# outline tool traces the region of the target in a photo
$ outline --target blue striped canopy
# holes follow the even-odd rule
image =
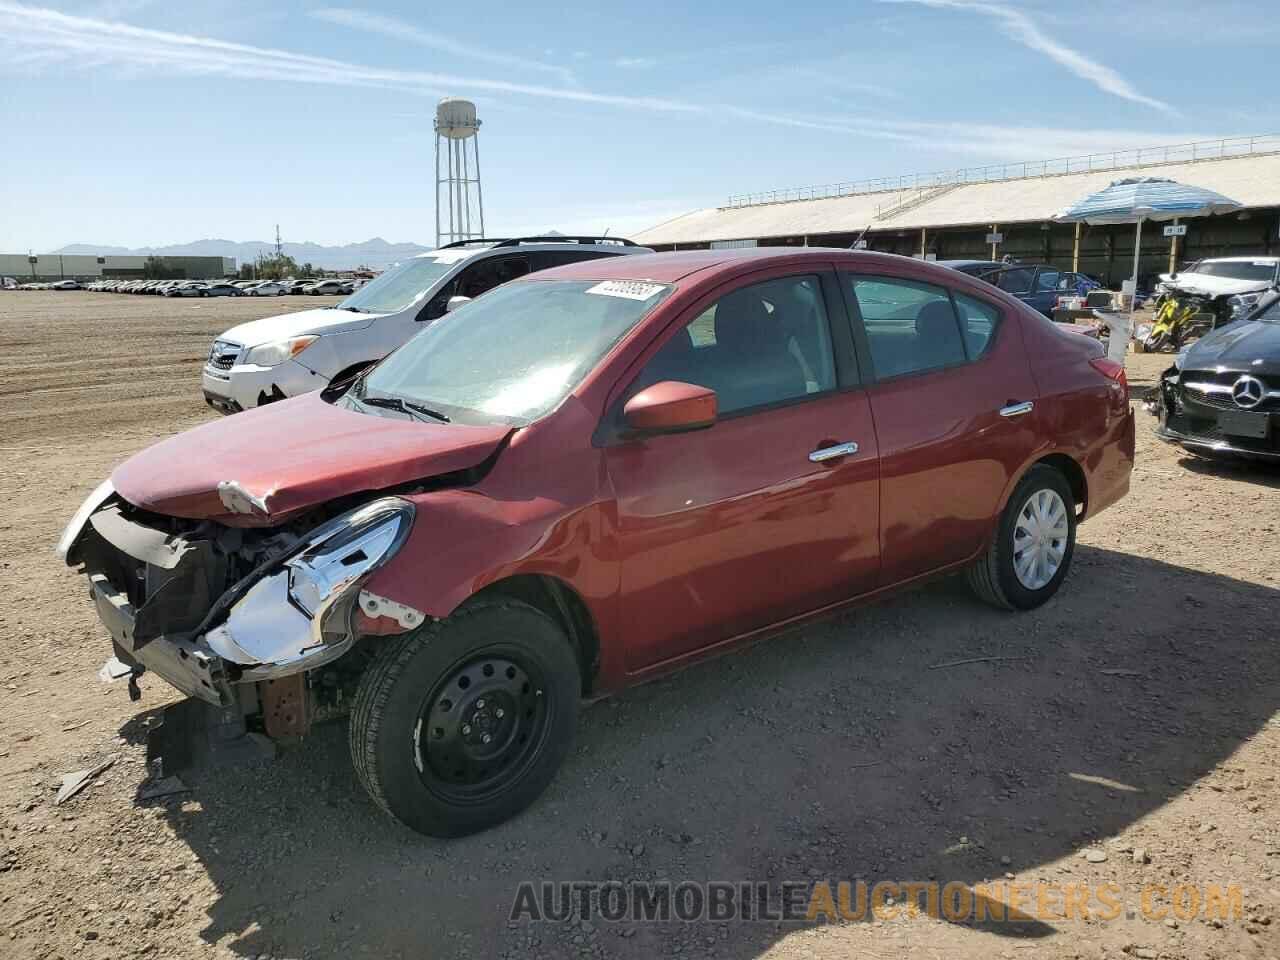
[[[1210,190],[1182,184],[1169,179],[1145,177],[1116,180],[1108,187],[1077,202],[1055,217],[1056,221],[1067,222],[1083,221],[1092,224],[1134,223],[1139,220],[1167,220],[1179,217],[1198,217],[1228,212],[1241,208],[1242,204]]]

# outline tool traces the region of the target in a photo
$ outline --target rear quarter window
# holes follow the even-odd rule
[[[956,292],[954,298],[967,355],[970,360],[978,359],[988,351],[998,328],[1000,319],[1000,310],[993,305],[964,294]]]

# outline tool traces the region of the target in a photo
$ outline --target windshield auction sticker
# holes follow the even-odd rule
[[[633,281],[604,281],[586,290],[585,293],[641,301],[648,300],[663,290],[664,285]]]

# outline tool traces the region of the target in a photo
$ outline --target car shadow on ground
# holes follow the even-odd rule
[[[1264,487],[1280,488],[1280,463],[1276,463],[1240,458],[1206,458],[1188,454],[1179,458],[1180,465],[1191,471],[1205,476],[1228,477],[1233,480],[1245,482]]]
[[[359,789],[346,755],[345,724],[330,725],[276,761],[195,777],[193,799],[165,801],[169,821],[199,859],[219,892],[202,937],[227,941],[237,955],[431,957],[608,955],[754,957],[809,923],[797,922],[622,924],[508,923],[520,880],[721,881],[958,880],[970,885],[1056,860],[1121,831],[1176,796],[1264,726],[1280,706],[1280,650],[1268,637],[1278,593],[1266,587],[1103,549],[1080,546],[1073,574],[1055,601],[1032,614],[1004,614],[978,605],[954,577],[712,662],[585,709],[577,748],[546,795],[520,817],[480,835],[450,842],[419,837],[384,817]],[[1074,936],[1070,921],[981,925],[995,955],[1010,936]]]

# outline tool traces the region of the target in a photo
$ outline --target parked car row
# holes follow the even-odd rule
[[[1073,296],[1084,296],[1090,290],[1099,288],[1101,284],[1097,279],[1084,273],[1062,270],[1049,264],[970,260],[937,261],[942,265],[981,279],[1011,294],[1047,316],[1051,317],[1061,298]]]
[[[30,290],[77,290],[82,289],[81,282],[72,279],[44,282],[28,282],[19,284],[15,282],[12,286],[7,283],[3,285],[5,289]]]
[[[145,669],[189,695],[223,739],[234,729],[296,740],[314,719],[350,712],[350,747],[356,773],[378,805],[421,833],[453,837],[497,824],[536,799],[570,751],[580,699],[602,696],[797,622],[923,579],[964,570],[977,597],[1006,610],[1031,610],[1054,596],[1071,567],[1077,528],[1127,493],[1136,443],[1123,365],[1006,292],[959,271],[892,255],[818,248],[711,250],[653,254],[624,241],[531,239],[452,245],[404,262],[335,307],[244,324],[218,337],[204,372],[209,402],[251,406],[302,393],[249,415],[219,419],[157,444],[120,465],[72,517],[58,549],[83,572],[115,653],[103,670],[136,686]]]
[[[90,283],[83,288],[91,291],[172,296],[262,296],[305,295],[348,295],[368,282],[362,279],[316,278],[278,280],[107,280]],[[23,288],[80,289],[80,283],[62,280],[61,284],[27,285]]]

